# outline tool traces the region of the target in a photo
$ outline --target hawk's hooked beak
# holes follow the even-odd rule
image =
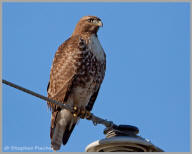
[[[103,27],[103,25],[102,21],[99,20],[97,23],[97,24],[99,27]]]

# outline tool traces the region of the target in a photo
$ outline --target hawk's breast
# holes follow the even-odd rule
[[[97,37],[95,36],[97,35],[91,35],[90,40],[90,41],[89,45],[88,45],[91,51],[92,53],[93,51],[93,53],[96,57],[98,61],[104,61],[105,59],[104,51]]]
[[[78,75],[74,83],[74,92],[76,99],[76,100],[81,102],[81,105],[86,105],[88,102],[93,93],[98,89],[104,77],[105,71],[105,56],[104,51],[99,41],[95,35],[92,35],[88,41],[87,49],[83,51],[82,50],[82,55],[80,59],[81,63],[81,64],[78,71]]]

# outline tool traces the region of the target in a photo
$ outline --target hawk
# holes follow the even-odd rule
[[[104,51],[98,39],[97,33],[99,28],[103,26],[101,19],[95,16],[83,16],[79,21],[76,26],[74,31],[69,39],[59,46],[58,50],[56,51],[50,73],[50,80],[47,87],[48,97],[57,101],[61,102],[65,104],[69,104],[78,108],[84,109],[84,111],[91,111],[98,94],[101,84],[104,78],[106,66],[106,56]],[[71,112],[65,109],[62,109],[58,106],[47,102],[48,105],[52,112],[51,121],[50,137],[51,139],[51,146],[53,150],[59,150],[62,142],[64,146],[67,142],[79,118],[74,116]]]

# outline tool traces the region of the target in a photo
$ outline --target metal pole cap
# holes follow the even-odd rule
[[[85,152],[163,152],[163,150],[159,148],[152,144],[149,140],[145,139],[138,135],[137,134],[139,133],[139,129],[137,127],[129,125],[118,125],[120,126],[115,125],[115,126],[111,128],[106,128],[104,131],[105,136],[106,134],[106,138],[94,142],[88,145],[85,150],[87,151]]]

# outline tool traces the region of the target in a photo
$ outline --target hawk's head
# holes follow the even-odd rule
[[[100,18],[99,18],[95,16],[85,16],[81,18],[77,24],[75,29],[73,33],[73,35],[81,34],[86,33],[96,34],[100,26],[101,28],[103,25],[103,24]]]

